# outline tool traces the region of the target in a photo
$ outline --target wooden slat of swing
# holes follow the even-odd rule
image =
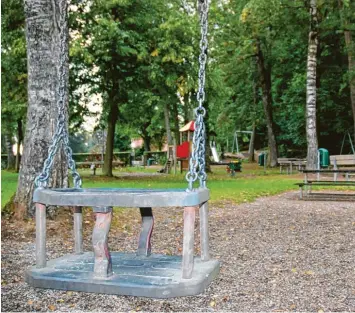
[[[85,188],[81,189],[75,188],[57,188],[49,189],[39,188],[34,191],[33,202],[40,203],[47,205],[70,206],[108,206],[131,207],[178,207],[197,206],[209,200],[209,190],[204,188],[196,189],[192,191],[187,191],[184,189],[147,189],[125,188]]]

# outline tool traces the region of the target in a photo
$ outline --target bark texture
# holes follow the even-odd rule
[[[20,218],[26,215],[33,215],[34,211],[34,207],[32,201],[32,196],[34,188],[34,179],[41,171],[45,160],[47,156],[58,114],[56,105],[57,95],[56,91],[58,83],[58,65],[60,48],[59,41],[59,19],[60,15],[59,0],[52,1],[44,0],[25,0],[24,4],[26,20],[26,29],[28,81],[28,103],[27,118],[23,152],[17,191],[15,199],[16,209],[16,216]],[[65,187],[68,185],[67,174],[67,165],[61,151],[59,152],[53,165],[51,178],[49,182],[49,187]],[[65,67],[68,75],[68,66]],[[66,98],[66,107],[68,102]]]
[[[316,169],[318,161],[318,150],[317,127],[316,109],[317,89],[317,59],[318,37],[318,27],[317,11],[316,0],[311,0],[310,5],[310,13],[311,23],[309,35],[308,47],[307,70],[307,87],[306,110],[306,124],[307,146],[307,169]]]
[[[257,52],[256,61],[257,59],[258,72],[260,81],[260,85],[262,89],[262,99],[265,117],[267,126],[268,136],[269,158],[268,157],[269,166],[273,167],[277,166],[278,149],[276,141],[275,132],[275,125],[273,119],[272,105],[271,82],[271,70],[269,66],[266,66],[262,49],[261,48],[259,39],[257,41],[256,48]]]

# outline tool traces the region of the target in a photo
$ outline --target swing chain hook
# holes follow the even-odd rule
[[[48,149],[48,155],[45,161],[41,174],[36,177],[35,182],[35,186],[44,188],[48,186],[48,182],[50,175],[50,171],[53,165],[54,158],[61,144],[62,144],[67,160],[69,169],[71,170],[74,186],[76,188],[81,188],[82,182],[80,175],[77,171],[75,162],[72,156],[72,150],[69,145],[69,140],[68,131],[66,125],[66,111],[67,91],[68,87],[67,82],[67,78],[66,65],[68,60],[67,41],[68,43],[67,22],[67,0],[59,0],[60,4],[59,39],[60,45],[58,75],[57,100],[58,117],[57,120],[56,129],[52,138],[52,142]]]
[[[200,188],[206,188],[207,175],[205,170],[206,132],[204,118],[206,114],[206,110],[203,106],[205,99],[205,75],[207,59],[208,39],[208,20],[209,0],[200,0],[198,6],[200,17],[200,28],[201,37],[199,47],[200,47],[198,81],[198,90],[197,95],[198,107],[194,110],[195,116],[195,122],[194,127],[195,129],[193,137],[192,150],[189,162],[189,170],[186,175],[186,179],[188,183],[188,191],[193,190],[193,185],[196,180],[199,179]]]

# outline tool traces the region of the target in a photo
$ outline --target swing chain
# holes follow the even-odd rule
[[[188,190],[193,190],[193,183],[199,178],[200,188],[206,188],[206,183],[207,175],[205,169],[205,151],[206,139],[204,119],[207,110],[203,106],[205,99],[205,74],[207,59],[208,37],[207,39],[208,29],[208,11],[209,7],[208,0],[199,0],[201,34],[199,62],[198,85],[197,100],[199,105],[194,111],[196,117],[194,127],[195,129],[193,137],[192,150],[189,162],[189,170],[186,175],[186,179],[188,182]]]
[[[58,118],[55,132],[52,139],[52,142],[48,150],[48,156],[44,163],[43,169],[40,175],[37,176],[35,180],[35,185],[38,187],[47,187],[51,169],[53,165],[55,155],[61,143],[62,145],[68,162],[68,166],[72,173],[73,181],[75,188],[81,188],[82,182],[80,175],[77,171],[75,163],[72,156],[72,150],[69,145],[69,138],[66,126],[66,120],[65,109],[67,86],[66,66],[68,58],[67,52],[66,50],[68,37],[67,36],[67,17],[66,19],[67,5],[66,0],[60,0],[60,20],[59,25],[60,35],[59,33],[60,45],[59,68],[58,70],[59,74],[57,94],[58,100],[57,99]]]

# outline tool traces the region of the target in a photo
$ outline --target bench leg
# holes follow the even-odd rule
[[[151,237],[153,229],[154,224],[154,220],[152,212],[152,208],[140,208],[140,211],[142,219],[142,224],[141,231],[139,239],[137,254],[137,255],[141,255],[148,256],[151,254]]]
[[[210,259],[209,250],[209,234],[208,213],[208,202],[206,202],[200,206],[200,213],[199,211],[200,219],[200,235],[201,255],[201,260],[203,261],[207,261]]]
[[[74,240],[75,250],[75,254],[82,254],[83,252],[83,243],[82,224],[83,219],[82,216],[82,207],[75,207],[73,208],[74,214]]]
[[[304,199],[303,198],[303,188],[301,185],[300,190],[300,200]]]
[[[36,267],[38,268],[42,268],[46,267],[46,206],[42,204],[38,203],[35,204],[36,208]]]
[[[110,228],[112,217],[112,207],[106,207],[102,208],[94,208],[96,219],[92,237],[94,252],[94,276],[97,278],[106,278],[112,275],[112,262],[111,257],[108,246],[108,235]]]
[[[195,219],[195,215],[196,207],[184,207],[184,222],[183,245],[182,268],[182,278],[187,279],[191,279],[192,275],[194,263],[194,237]]]

